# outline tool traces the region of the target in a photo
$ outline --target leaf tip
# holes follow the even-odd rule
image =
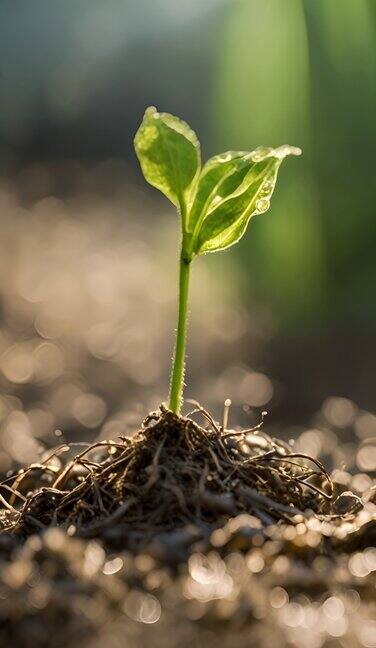
[[[292,146],[290,147],[291,151],[291,154],[297,156],[303,155],[302,154],[302,149],[300,147]]]
[[[150,117],[157,116],[158,114],[157,108],[154,106],[150,106],[146,109],[145,113],[145,117]]]
[[[285,144],[275,149],[275,157],[276,157],[282,160],[283,159],[287,156],[290,155],[299,156],[302,154],[302,150],[298,147]]]

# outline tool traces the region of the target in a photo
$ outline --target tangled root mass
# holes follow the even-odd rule
[[[204,428],[190,418],[178,416],[162,406],[146,418],[141,428],[132,438],[122,437],[117,441],[100,441],[73,455],[75,445],[58,447],[43,463],[31,465],[25,470],[4,480],[0,485],[2,508],[0,523],[3,532],[26,536],[51,525],[60,526],[82,537],[99,537],[120,524],[125,538],[135,536],[145,541],[157,534],[174,530],[192,523],[204,533],[208,533],[231,517],[244,512],[252,514],[263,527],[280,521],[289,522],[309,510],[317,515],[333,515],[331,508],[333,488],[330,477],[320,462],[303,454],[293,452],[290,446],[259,432],[261,426],[243,431],[222,430],[206,411],[201,409],[209,424]]]

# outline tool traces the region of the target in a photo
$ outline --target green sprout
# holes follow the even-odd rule
[[[252,151],[231,151],[212,157],[201,167],[200,143],[194,131],[183,121],[169,113],[160,113],[151,106],[146,112],[134,140],[135,148],[145,179],[167,196],[180,213],[182,230],[180,260],[178,325],[170,385],[169,409],[179,415],[182,402],[184,382],[189,284],[191,262],[196,256],[225,249],[235,244],[243,235],[252,216],[267,211],[276,182],[278,171],[283,159],[288,155],[300,155],[300,149],[286,145],[277,148],[259,147]]]

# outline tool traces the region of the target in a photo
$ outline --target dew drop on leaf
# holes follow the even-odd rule
[[[272,181],[268,180],[266,181],[265,181],[260,192],[261,196],[269,196],[271,193],[274,187],[274,183]]]
[[[262,213],[268,210],[270,203],[268,199],[266,198],[259,198],[256,202],[256,208],[258,213]]]

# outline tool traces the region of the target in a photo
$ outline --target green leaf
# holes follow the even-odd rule
[[[206,162],[202,170],[199,178],[195,197],[190,211],[188,225],[188,231],[193,232],[196,227],[198,222],[202,220],[208,211],[217,203],[219,198],[223,198],[230,193],[232,193],[242,181],[252,163],[247,157],[250,153],[234,151],[230,151],[211,158]]]
[[[168,197],[173,204],[179,208],[184,218],[187,208],[190,203],[190,195],[193,190],[200,171],[200,145],[195,133],[185,122],[170,114],[157,112],[155,108],[151,107],[146,110],[142,123],[135,136],[134,142],[136,153],[146,180]]]
[[[275,185],[279,168],[282,161],[288,154],[299,155],[301,150],[287,145],[276,149],[261,147],[244,157],[251,161],[250,167],[244,178],[232,193],[227,193],[223,199],[220,195],[215,206],[208,210],[203,219],[196,237],[193,242],[193,254],[200,254],[226,249],[237,242],[243,235],[252,216],[267,211],[270,205],[270,201]]]

